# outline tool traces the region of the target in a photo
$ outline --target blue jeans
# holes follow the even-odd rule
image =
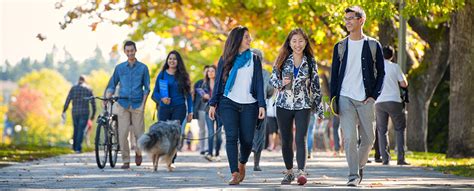
[[[167,107],[160,106],[158,114],[158,117],[159,121],[175,120],[179,120],[181,124],[186,117],[186,113],[187,113],[185,104],[181,104],[183,105],[171,106],[165,106]]]
[[[239,172],[238,167],[238,161],[242,164],[246,164],[250,155],[252,147],[254,132],[256,126],[258,115],[258,107],[257,103],[247,104],[240,104],[233,101],[228,98],[224,97],[220,101],[218,105],[218,112],[223,124],[225,129],[226,143],[226,148],[227,156],[231,173]],[[238,145],[238,141],[240,144],[240,157],[238,156],[239,152]]]
[[[217,120],[211,120],[209,117],[208,113],[206,111],[206,123],[208,131],[208,154],[214,156],[219,156],[219,152],[221,147],[222,141],[222,124],[218,118],[217,116],[216,119]],[[216,139],[215,155],[213,155],[213,147],[214,139]],[[217,124],[217,127],[215,127],[215,124]],[[215,131],[220,130],[217,132]],[[216,133],[215,135],[213,134]]]
[[[81,146],[83,141],[84,131],[87,125],[88,117],[88,115],[73,115],[73,124],[74,128],[73,137],[73,150],[81,152],[82,150],[82,146]]]
[[[308,127],[308,131],[307,144],[308,154],[311,154],[313,149],[314,130],[314,129],[316,121],[316,118],[314,114],[312,113],[311,113]]]
[[[160,106],[158,114],[158,117],[159,121],[175,120],[179,120],[181,125],[184,119],[185,121],[187,111],[186,109],[186,105],[184,104],[180,105],[174,106],[165,106],[167,107]],[[177,156],[177,154],[173,157],[172,163],[174,163]]]

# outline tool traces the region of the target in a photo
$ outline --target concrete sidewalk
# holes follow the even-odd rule
[[[417,190],[421,189],[436,190],[460,189],[474,190],[474,179],[445,174],[428,169],[408,166],[384,166],[379,163],[368,164],[364,172],[364,179],[359,187],[354,188],[346,187],[348,169],[344,157],[332,157],[325,153],[317,153],[314,159],[308,160],[307,168],[308,176],[308,182],[305,186],[291,185],[279,185],[283,177],[284,165],[280,152],[273,152],[263,151],[261,165],[263,172],[253,172],[253,156],[251,156],[248,166],[246,179],[238,186],[227,186],[227,181],[230,177],[230,171],[224,154],[221,162],[209,162],[196,152],[180,152],[176,161],[177,169],[173,172],[167,172],[164,164],[160,164],[157,172],[152,172],[152,164],[148,156],[144,156],[144,163],[139,167],[132,165],[131,170],[119,170],[120,160],[115,169],[108,167],[98,170],[93,153],[73,154],[25,163],[21,163],[6,167],[0,169],[0,189],[21,189],[25,188],[44,189],[80,189],[101,188],[150,189],[247,189],[253,188],[266,190],[285,189],[309,189],[332,190],[365,189],[412,189]],[[391,164],[396,164],[393,160]]]

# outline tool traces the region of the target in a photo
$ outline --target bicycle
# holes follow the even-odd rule
[[[86,100],[97,99],[108,102],[110,102],[110,112],[108,104],[105,104],[104,111],[103,113],[99,115],[96,122],[97,124],[95,139],[95,151],[96,161],[99,168],[102,169],[106,166],[107,160],[109,158],[109,164],[113,169],[116,165],[118,153],[120,151],[118,126],[118,116],[112,113],[112,109],[115,102],[119,99],[123,99],[122,97],[118,97],[114,96],[109,98],[97,97],[90,96],[92,97],[85,97]]]

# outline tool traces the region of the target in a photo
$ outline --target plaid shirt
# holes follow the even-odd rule
[[[91,104],[92,108],[92,113],[91,117],[95,117],[96,107],[95,101],[94,99],[90,100],[85,100],[84,97],[88,97],[93,96],[92,90],[87,86],[83,83],[84,84],[80,84],[73,86],[69,92],[68,96],[65,103],[63,111],[64,112],[66,111],[72,99],[72,114],[75,115],[89,115],[89,103]]]

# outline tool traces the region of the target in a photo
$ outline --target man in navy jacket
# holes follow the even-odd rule
[[[333,54],[331,78],[331,101],[334,97],[340,119],[340,123],[343,133],[345,152],[349,168],[349,177],[348,186],[355,186],[361,183],[363,173],[363,169],[368,159],[368,155],[374,143],[374,102],[380,94],[382,87],[384,75],[384,60],[381,46],[376,40],[363,34],[362,29],[366,18],[364,10],[357,6],[353,6],[346,9],[344,19],[347,30],[350,35],[335,45]],[[358,147],[358,140],[360,137],[360,144]]]

